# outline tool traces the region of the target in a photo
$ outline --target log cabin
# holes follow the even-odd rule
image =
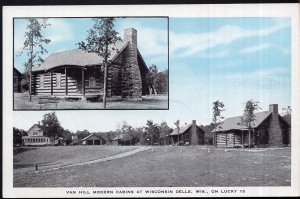
[[[104,75],[103,58],[94,53],[89,53],[79,49],[75,49],[54,53],[47,57],[43,63],[38,66],[35,66],[32,71],[32,94],[37,96],[42,95],[55,96],[63,98],[74,98],[86,100],[86,99],[93,98],[99,99],[103,94],[103,83]],[[124,30],[124,39],[108,47],[111,52],[107,69],[107,95],[108,99],[128,99],[141,100],[143,95],[148,94],[148,87],[146,84],[146,75],[149,71],[143,58],[137,47],[137,30],[130,28]]]
[[[231,117],[226,119],[218,126],[212,132],[214,135],[214,145],[217,147],[267,147],[281,147],[289,145],[290,135],[290,126],[278,113],[278,104],[269,104],[269,111],[266,111],[255,113],[255,119],[253,127],[250,133],[247,128],[239,124],[243,116]]]
[[[21,88],[21,81],[23,76],[14,66],[13,69],[13,92],[16,93],[20,93],[22,91]]]
[[[174,129],[172,133],[170,134],[171,138],[171,142],[174,143],[180,144],[181,143],[185,145],[203,145],[204,143],[204,136],[205,132],[200,126],[196,125],[196,120],[192,120],[192,123],[179,128],[180,129]]]
[[[126,146],[133,145],[136,143],[133,143],[133,139],[129,136],[125,134],[121,134],[117,135],[112,141],[112,144],[115,145],[119,145]]]

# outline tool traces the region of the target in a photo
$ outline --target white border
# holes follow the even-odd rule
[[[295,196],[300,195],[300,184],[299,177],[300,169],[299,165],[300,161],[299,155],[300,119],[299,115],[300,107],[300,98],[299,77],[300,73],[299,60],[299,4],[245,4],[241,5],[235,4],[228,5],[134,5],[112,6],[108,5],[98,6],[10,6],[3,6],[3,117],[3,186],[3,197],[48,197],[139,197],[167,197],[174,196],[178,197],[209,196],[229,196]],[[213,187],[199,188],[208,192],[207,194],[162,194],[134,194],[94,195],[66,194],[66,190],[79,190],[75,188],[13,188],[13,177],[12,173],[13,163],[12,136],[13,121],[12,86],[13,34],[13,17],[83,17],[100,16],[158,16],[181,17],[291,17],[292,33],[292,108],[293,112],[292,121],[292,164],[291,187]],[[246,193],[229,194],[219,193],[212,194],[210,190],[227,190],[230,189],[241,189],[246,191]],[[123,190],[165,190],[165,188],[118,188]],[[95,190],[116,190],[117,188],[80,188],[80,190],[89,190],[91,192]],[[179,188],[167,188],[167,190],[178,190]],[[180,188],[186,190],[188,189],[193,190],[198,188],[188,188]]]

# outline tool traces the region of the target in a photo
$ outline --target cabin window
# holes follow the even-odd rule
[[[33,134],[34,135],[38,135],[38,132],[34,131]]]
[[[91,76],[90,78],[89,76],[89,87],[96,87],[96,78]]]
[[[185,141],[189,141],[189,134],[188,133],[184,135],[185,139],[184,137]]]
[[[61,73],[56,73],[56,87],[61,87]]]
[[[40,88],[44,88],[44,75],[42,74],[40,74]]]

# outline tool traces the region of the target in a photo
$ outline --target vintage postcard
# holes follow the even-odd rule
[[[221,197],[270,196],[300,196],[299,121],[300,82],[299,52],[299,8],[297,4],[260,4],[244,5],[187,5],[77,6],[53,6],[3,7],[3,34],[5,50],[3,54],[4,115],[3,122],[3,196],[17,198],[38,197]]]

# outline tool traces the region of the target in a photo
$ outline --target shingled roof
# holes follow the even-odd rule
[[[184,133],[192,126],[192,124],[188,124],[184,126],[179,128],[179,133],[177,128],[174,129],[170,135],[170,136],[183,134]],[[202,130],[202,128],[196,125],[196,127]]]
[[[124,134],[120,134],[118,135],[112,140],[116,141],[117,140],[126,141],[130,140],[130,137],[128,135]]]
[[[90,53],[83,51],[85,50],[77,49],[72,49],[74,50],[70,50],[54,53],[45,59],[45,60],[41,65],[33,67],[32,71],[46,71],[56,67],[63,66],[89,66],[102,65],[103,61],[103,58],[99,56],[95,53]],[[113,45],[108,46],[110,51],[111,49],[111,53],[110,60],[114,60],[125,48],[129,43],[129,42],[122,41],[118,41]]]
[[[226,131],[236,129],[240,130],[245,129],[245,127],[240,125],[239,124],[243,116],[237,116],[235,117],[231,117],[224,120],[222,124],[217,127],[216,127],[216,131]],[[269,111],[264,111],[262,112],[255,113],[255,119],[253,128],[255,128],[257,127],[266,119],[273,113]],[[212,131],[213,133],[215,130],[215,129]]]

